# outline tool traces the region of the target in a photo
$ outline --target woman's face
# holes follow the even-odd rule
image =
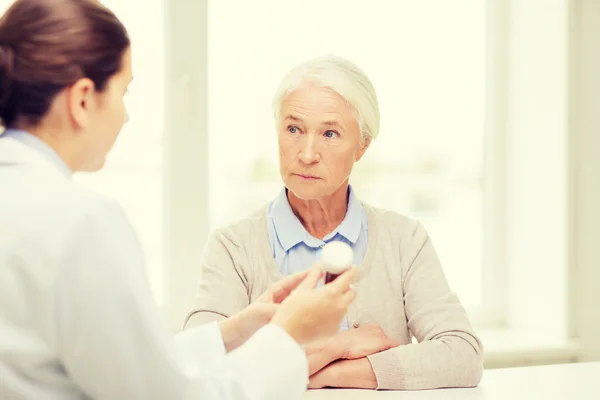
[[[128,116],[124,100],[129,85],[132,80],[131,50],[129,48],[123,53],[121,70],[109,79],[105,88],[101,93],[95,92],[88,112],[85,132],[83,132],[84,150],[85,158],[78,169],[85,171],[94,171],[100,169],[104,164],[108,153],[114,144],[121,129],[128,120]]]
[[[332,194],[348,180],[354,164],[363,156],[368,146],[368,142],[362,143],[360,139],[360,130],[355,109],[346,102],[339,94],[328,88],[313,86],[307,86],[288,95],[281,104],[281,120],[278,127],[278,136],[280,160],[280,172],[286,187],[302,200],[315,200]]]

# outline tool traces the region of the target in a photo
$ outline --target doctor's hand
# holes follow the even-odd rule
[[[251,337],[255,332],[266,324],[270,322],[280,303],[288,297],[290,293],[296,289],[305,279],[310,271],[304,271],[289,276],[271,285],[256,301],[226,320],[220,323],[221,331],[226,350],[229,352],[241,345]]]
[[[342,274],[332,282],[316,290],[315,287],[321,278],[322,274],[320,267],[316,265],[297,287],[281,304],[272,319],[272,323],[280,326],[295,340],[301,345],[317,339],[329,336],[337,332],[350,304],[354,299],[356,295],[352,287],[357,275],[357,269],[353,267]]]
[[[306,270],[289,276],[271,285],[260,297],[256,299],[256,303],[265,303],[278,304],[284,301],[307,277],[312,270]]]

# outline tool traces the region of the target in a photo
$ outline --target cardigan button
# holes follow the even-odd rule
[[[354,322],[353,327],[355,328],[359,328],[360,324],[359,322]]]

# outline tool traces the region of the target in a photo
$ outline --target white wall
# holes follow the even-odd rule
[[[571,201],[570,213],[572,220],[570,228],[571,239],[570,270],[570,287],[571,333],[581,346],[581,354],[580,359],[585,361],[600,360],[600,71],[600,2],[596,0],[578,0],[571,3],[570,105],[569,126],[570,131]]]

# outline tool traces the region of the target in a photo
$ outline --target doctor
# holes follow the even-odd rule
[[[318,269],[287,278],[273,286],[259,300],[229,320],[186,331],[173,338],[160,317],[145,276],[144,261],[138,240],[119,205],[72,184],[71,172],[99,170],[127,117],[123,97],[132,78],[130,45],[127,32],[115,16],[95,0],[17,0],[0,19],[0,119],[6,130],[0,137],[0,398],[193,399],[300,399],[308,381],[307,359],[300,345],[336,331],[354,295],[351,285],[357,271],[352,270],[321,290],[313,289],[321,275]]]

